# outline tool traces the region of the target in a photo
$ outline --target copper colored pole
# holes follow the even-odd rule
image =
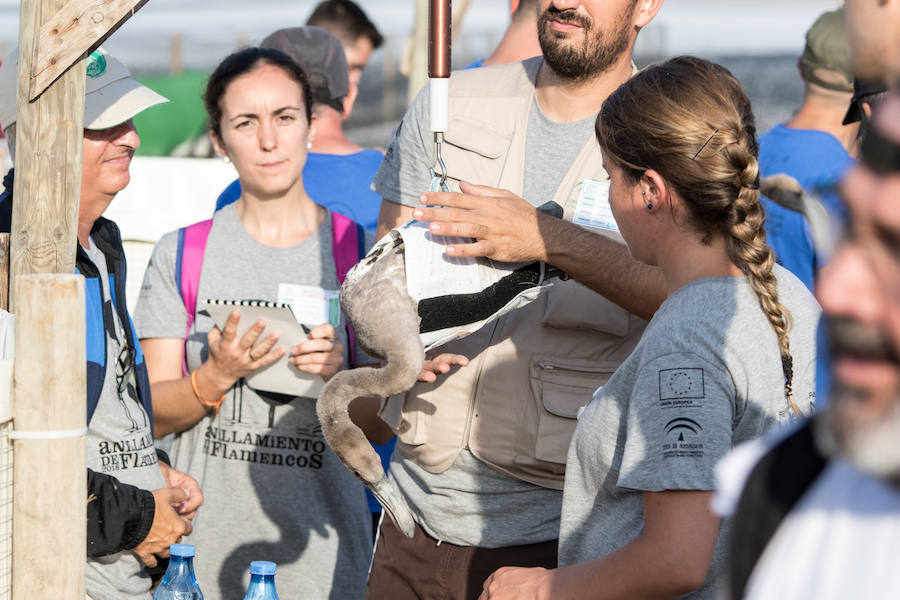
[[[430,78],[449,78],[451,61],[451,0],[429,0],[429,41],[428,74]]]

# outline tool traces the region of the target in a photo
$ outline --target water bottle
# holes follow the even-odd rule
[[[203,595],[196,580],[193,568],[193,558],[195,554],[195,546],[188,544],[172,544],[169,549],[170,557],[168,568],[153,595],[153,600],[203,600]]]
[[[274,578],[276,570],[276,563],[267,561],[253,561],[250,565],[251,580],[246,594],[243,600],[279,600],[276,590]]]

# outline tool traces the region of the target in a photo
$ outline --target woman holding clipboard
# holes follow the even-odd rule
[[[288,56],[274,49],[249,48],[228,56],[211,75],[204,98],[216,152],[235,165],[243,192],[239,201],[217,212],[208,226],[194,298],[283,302],[302,308],[296,318],[312,326],[306,340],[290,348],[280,345],[277,332],[261,337],[266,324],[260,320],[248,329],[240,325],[240,307],[229,316],[221,331],[202,310],[202,300],[190,311],[181,287],[187,264],[183,231],[164,235],[153,252],[135,313],[151,380],[157,436],[176,433],[172,451],[173,466],[195,475],[205,493],[204,513],[195,522],[196,570],[208,600],[239,597],[245,583],[240,579],[251,559],[278,562],[279,588],[292,595],[314,598],[362,598],[371,551],[370,519],[363,488],[324,443],[315,411],[315,399],[257,390],[247,383],[246,376],[286,356],[293,368],[328,379],[348,364],[348,338],[336,299],[340,284],[335,247],[340,216],[315,203],[304,190],[302,174],[309,144],[315,133],[309,84],[303,70]],[[377,424],[374,405],[363,411]]]

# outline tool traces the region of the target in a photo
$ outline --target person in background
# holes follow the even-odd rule
[[[804,101],[798,111],[787,122],[777,125],[760,136],[760,174],[765,177],[779,173],[785,173],[795,178],[809,194],[821,194],[824,206],[829,213],[840,219],[844,213],[841,204],[833,189],[854,161],[848,151],[854,147],[857,138],[858,123],[843,123],[854,91],[849,45],[844,22],[844,8],[821,14],[807,32],[803,54],[798,60],[799,71],[804,83]]]
[[[348,333],[336,299],[339,285],[337,228],[343,218],[315,202],[306,191],[303,176],[309,141],[315,136],[310,85],[303,70],[287,55],[275,49],[250,47],[225,58],[210,76],[204,98],[216,152],[233,162],[242,187],[240,200],[214,213],[199,265],[186,263],[179,231],[164,235],[154,249],[134,314],[154,392],[154,416],[158,436],[176,433],[171,453],[175,465],[200,478],[208,500],[194,531],[197,546],[211,549],[197,555],[194,563],[207,600],[239,598],[243,576],[249,561],[264,558],[278,563],[279,589],[308,598],[362,598],[371,552],[371,518],[362,484],[345,469],[323,439],[313,398],[257,390],[249,384],[246,376],[284,357],[297,369],[328,379],[347,364]],[[233,311],[221,331],[199,302],[187,308],[176,274],[199,269],[196,299],[255,300],[291,303],[298,320],[311,326],[307,339],[289,349],[277,344],[277,333],[261,338],[266,322],[258,321],[239,336],[240,310]],[[379,399],[361,404],[374,421]],[[363,236],[358,245],[372,245],[371,236]],[[356,351],[356,361],[366,361],[364,353]]]
[[[126,305],[124,250],[117,225],[101,216],[117,194],[130,183],[129,164],[140,142],[132,117],[166,99],[138,83],[121,62],[100,48],[87,59],[81,189],[78,218],[76,270],[85,277],[87,349],[87,461],[88,471],[86,591],[93,600],[150,600],[151,579],[145,567],[156,567],[158,557],[167,557],[169,545],[192,532],[191,520],[204,499],[195,479],[169,466],[167,456],[153,447],[153,416],[149,383],[143,355]],[[0,118],[14,156],[16,134],[17,58],[16,50],[5,59],[0,70]],[[4,179],[4,191],[0,198],[3,230],[9,233],[14,177],[12,168]]]
[[[833,189],[854,162],[849,152],[857,146],[859,123],[844,123],[854,90],[849,43],[842,8],[821,14],[807,32],[803,54],[798,58],[798,69],[804,84],[804,102],[792,118],[785,123],[777,125],[759,137],[760,150],[759,155],[760,173],[762,177],[783,173],[792,176],[808,193],[819,196],[827,213],[836,224],[846,220],[845,208]],[[777,260],[802,280],[810,290],[814,289],[816,277],[824,259],[814,246],[808,223],[804,216],[787,209],[764,197],[762,201],[767,214],[766,229]],[[829,382],[827,351],[823,331],[820,335],[817,395],[825,403]]]
[[[486,580],[482,599],[714,598],[727,529],[709,510],[716,461],[736,442],[756,438],[772,427],[809,413],[806,397],[814,390],[815,330],[820,310],[811,293],[788,271],[776,264],[763,227],[765,216],[759,200],[756,131],[749,99],[736,79],[722,66],[692,57],[679,57],[647,68],[622,85],[604,103],[597,121],[597,135],[610,181],[610,207],[633,257],[662,269],[669,293],[634,351],[583,410],[569,450],[563,500],[558,570],[504,568]]]
[[[882,84],[873,84],[856,79],[854,83],[854,92],[848,109],[843,120],[843,124],[859,123],[857,141],[862,139],[870,127],[870,123],[875,107],[888,96],[887,88]]]
[[[844,21],[843,8],[821,14],[807,32],[803,54],[798,60],[798,69],[804,84],[804,102],[791,119],[774,127],[759,137],[760,150],[759,159],[761,177],[784,173],[791,176],[810,194],[818,195],[829,215],[840,223],[845,217],[844,209],[833,189],[853,162],[849,151],[855,147],[859,125],[855,123],[843,123],[853,92],[850,52]],[[764,198],[764,205],[769,215],[766,225],[771,245],[779,262],[794,273],[812,290],[816,273],[822,264],[813,244],[808,225],[804,219]]]
[[[497,47],[488,57],[480,59],[463,68],[467,69],[506,64],[520,61],[542,54],[537,31],[538,4],[537,0],[520,0],[515,10],[512,14],[510,23]]]
[[[363,10],[351,0],[325,0],[317,5],[308,19],[306,25],[324,28],[337,37],[343,45],[349,69],[351,86],[358,87],[364,70],[368,63],[372,53],[382,45],[383,37]]]
[[[371,182],[383,158],[383,154],[380,150],[362,148],[349,140],[343,132],[343,115],[349,114],[356,97],[356,87],[349,84],[347,63],[339,39],[320,27],[300,27],[277,30],[262,40],[259,46],[281,50],[293,58],[307,74],[309,80],[315,129],[315,135],[311,140],[303,175],[306,190],[314,200],[328,209],[346,216],[374,232],[380,207],[380,196],[370,189]],[[240,180],[236,180],[221,193],[216,204],[216,210],[237,200],[241,194]]]

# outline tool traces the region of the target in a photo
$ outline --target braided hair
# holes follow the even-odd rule
[[[801,414],[792,394],[793,365],[788,334],[791,316],[779,301],[774,272],[774,254],[766,242],[765,217],[759,198],[758,144],[750,102],[738,81],[722,66],[699,58],[682,56],[648,67],[620,87],[604,102],[596,124],[597,138],[607,157],[635,181],[649,168],[659,172],[676,191],[687,209],[690,225],[700,233],[707,244],[716,236],[725,239],[730,260],[743,271],[777,337],[785,381],[785,397],[794,413]]]

